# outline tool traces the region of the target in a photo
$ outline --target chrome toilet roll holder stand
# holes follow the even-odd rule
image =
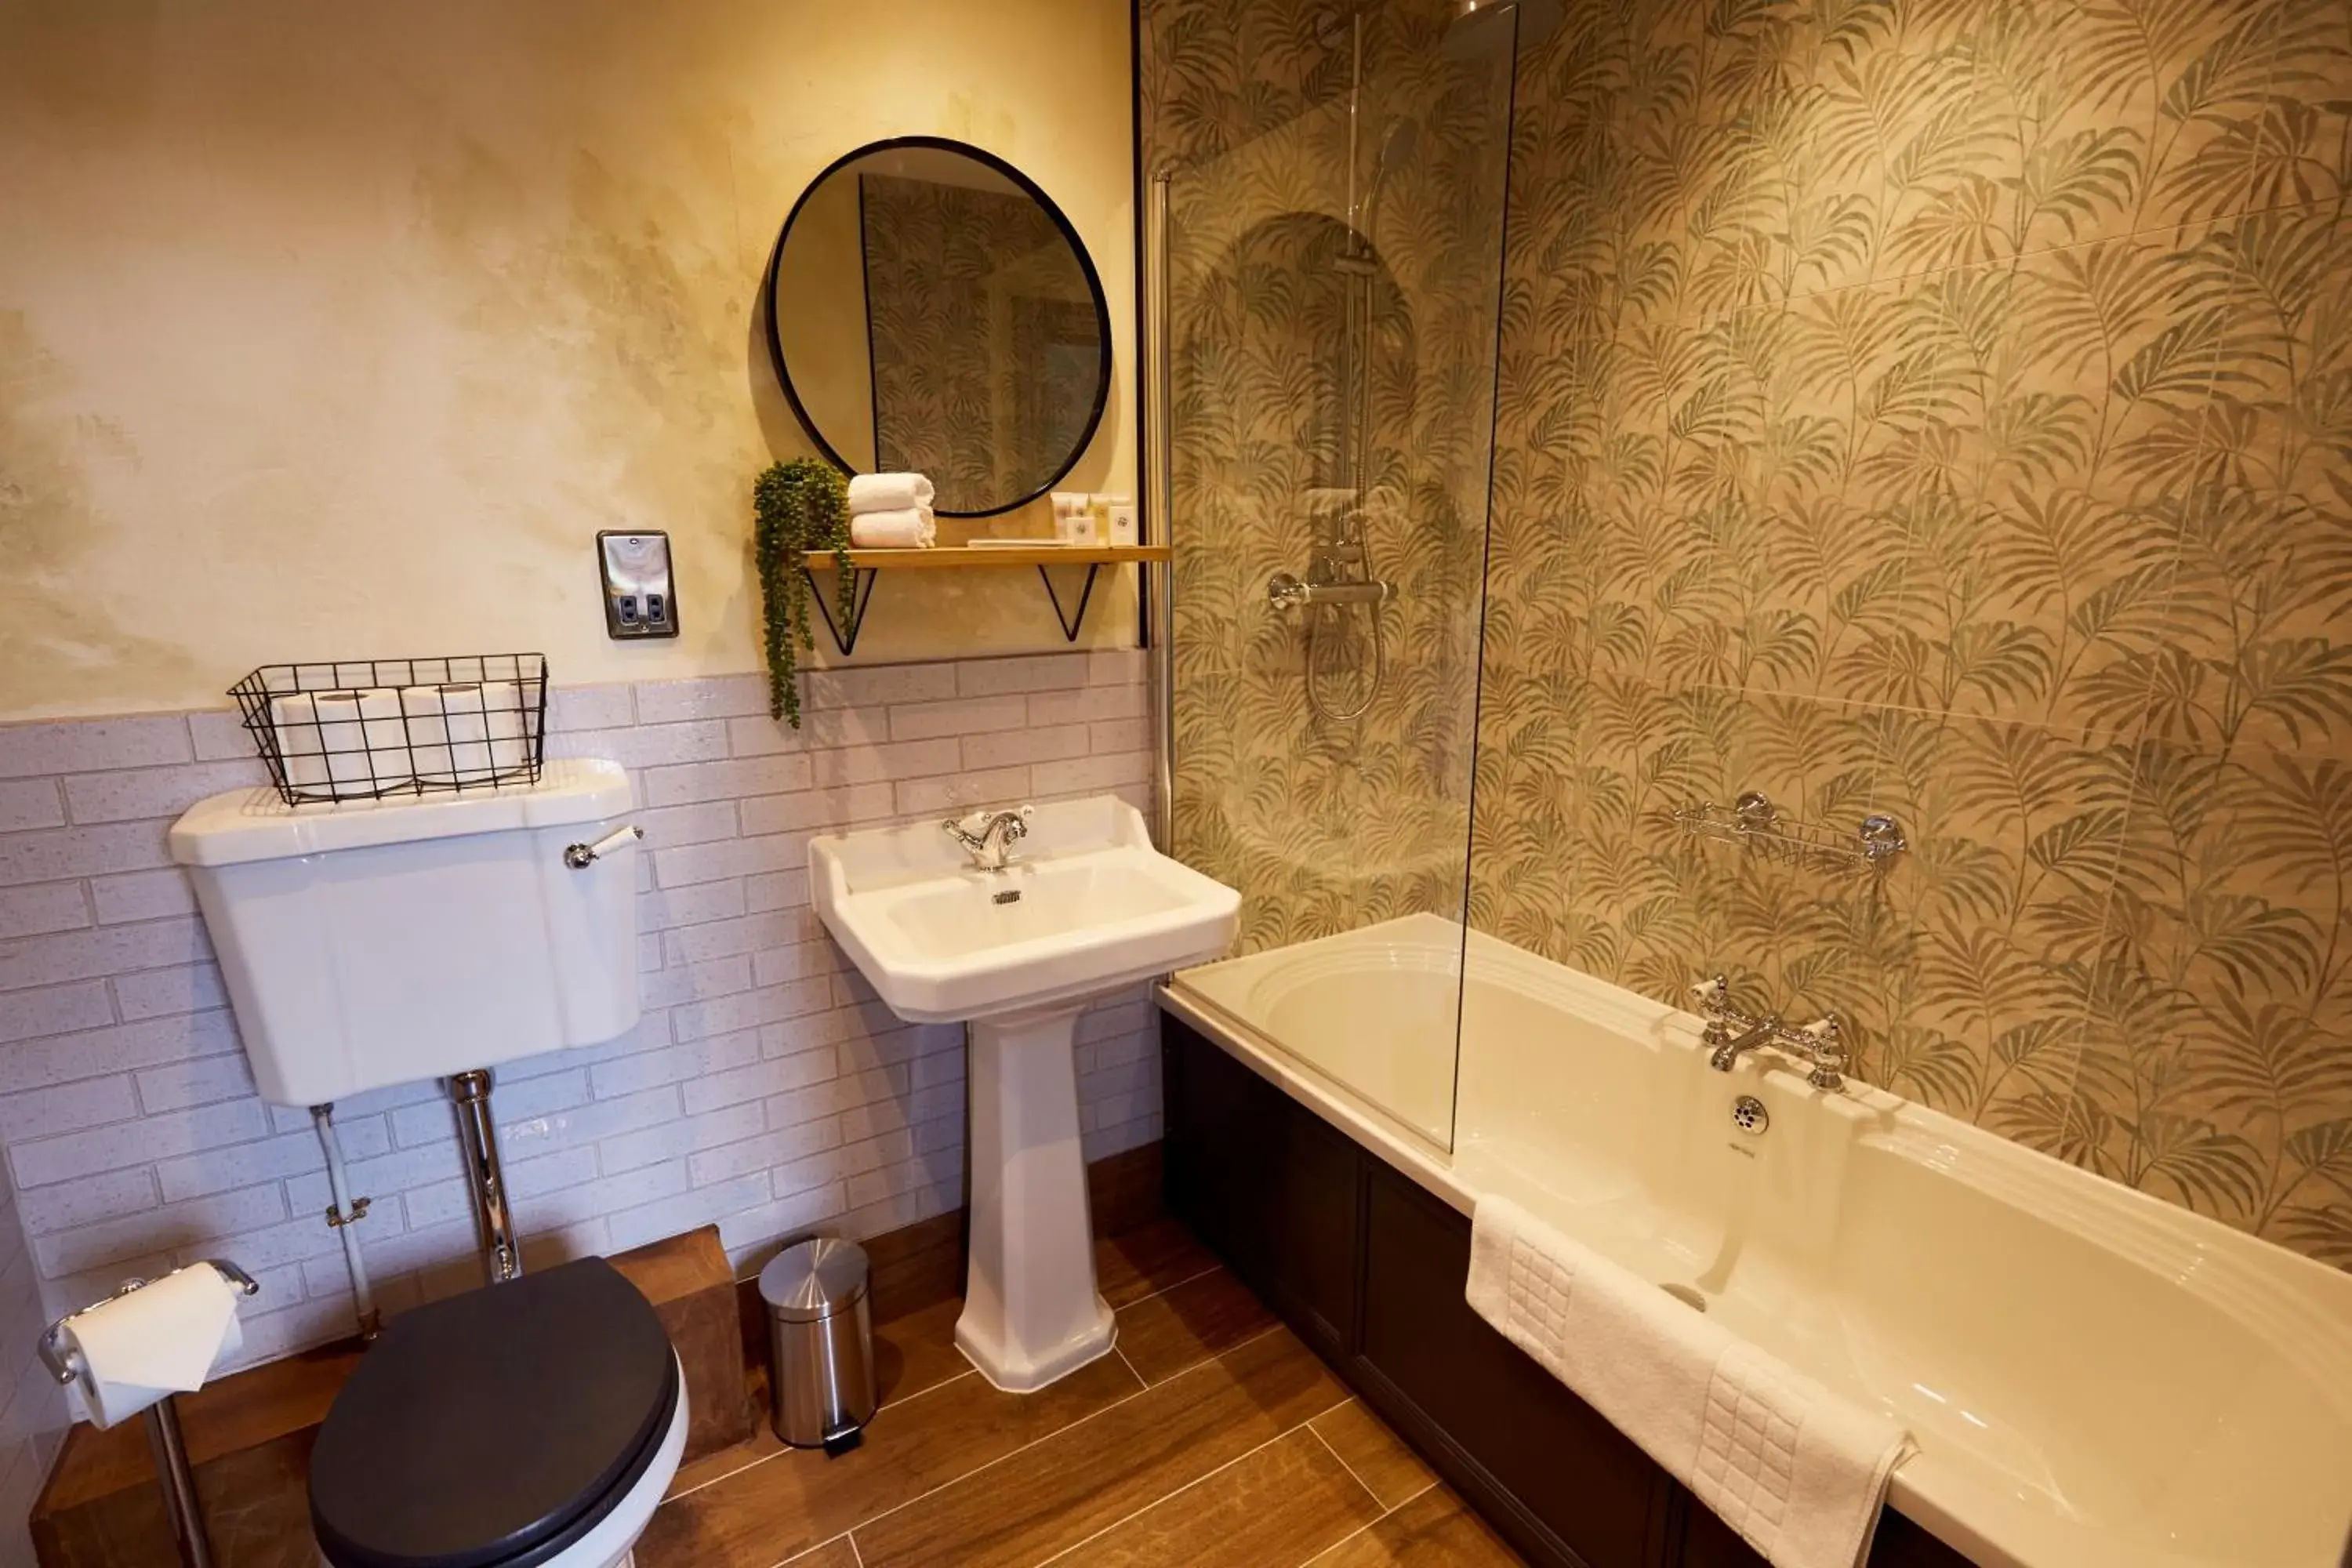
[[[212,1554],[200,1513],[193,1473],[176,1409],[175,1395],[168,1395],[145,1412],[151,1440],[184,1568],[212,1568]],[[72,1318],[141,1289],[150,1281],[135,1277],[126,1280],[107,1297],[50,1323],[38,1341],[38,1355],[59,1384],[71,1386],[83,1381],[89,1370],[78,1347],[68,1342],[64,1333]],[[259,1284],[239,1266],[219,1258],[203,1261],[247,1298],[258,1293]]]

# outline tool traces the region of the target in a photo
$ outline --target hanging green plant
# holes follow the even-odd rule
[[[834,554],[841,625],[847,626],[856,587],[849,556],[850,536],[846,479],[836,469],[821,460],[800,458],[775,464],[760,475],[754,484],[755,548],[763,598],[766,652],[771,690],[771,716],[801,727],[801,702],[796,679],[798,652],[814,650],[808,598],[812,584],[803,568],[805,551],[830,550]]]

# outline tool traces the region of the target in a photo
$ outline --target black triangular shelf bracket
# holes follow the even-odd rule
[[[1048,567],[1041,564],[1037,569],[1044,583],[1066,641],[1074,644],[1079,637],[1100,568],[1099,563],[1088,564],[1081,594],[1074,615],[1066,612]]]
[[[851,606],[845,624],[836,624],[826,589],[803,564],[802,572],[815,607],[840,653],[845,657],[853,655],[881,573],[878,569],[852,567]]]

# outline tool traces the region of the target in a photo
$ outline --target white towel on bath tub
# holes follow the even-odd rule
[[[1856,1406],[1685,1306],[1649,1282],[1536,1220],[1507,1199],[1481,1198],[1476,1205],[1466,1298],[1474,1310],[1639,1445],[1777,1568],[1854,1568],[1867,1558],[1892,1471],[1909,1447],[1906,1432],[1882,1416]]]

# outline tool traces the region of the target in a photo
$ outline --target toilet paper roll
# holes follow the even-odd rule
[[[286,695],[273,700],[273,717],[289,784],[297,789],[328,794],[339,798],[359,798],[411,783],[416,775],[398,689],[381,689]]]
[[[272,723],[278,752],[286,771],[286,783],[289,787],[305,792],[324,790],[328,781],[314,697],[308,693],[275,697],[271,704]]]
[[[146,1409],[170,1394],[201,1388],[214,1365],[241,1348],[242,1335],[236,1313],[237,1289],[207,1264],[189,1267],[65,1320],[64,1334],[79,1352],[86,1370],[79,1384],[95,1425],[105,1428]]]
[[[404,688],[400,695],[414,752],[417,779],[427,784],[487,784],[501,773],[521,767],[528,759],[521,690],[516,682],[489,681]]]
[[[408,784],[415,778],[415,765],[397,689],[382,688],[320,695],[316,701],[330,783],[339,795],[360,795]]]

